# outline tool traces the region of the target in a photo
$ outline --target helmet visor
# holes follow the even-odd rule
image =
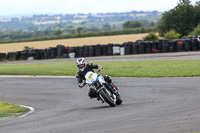
[[[79,68],[83,68],[85,65],[86,64],[81,64],[80,63]]]

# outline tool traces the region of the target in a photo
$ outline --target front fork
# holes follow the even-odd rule
[[[114,86],[112,86],[107,83],[105,83],[104,86],[113,93],[113,94],[118,95],[118,88],[117,88]]]

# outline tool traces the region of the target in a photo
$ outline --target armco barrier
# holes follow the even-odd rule
[[[75,47],[71,47],[65,46],[60,44],[55,47],[51,47],[44,49],[37,49],[27,50],[15,52],[8,52],[7,56],[5,53],[0,53],[0,60],[6,59],[11,60],[17,60],[21,59],[25,60],[31,57],[38,60],[43,59],[65,58],[85,57],[104,56],[121,55],[140,54],[153,53],[174,52],[192,51],[196,51],[200,50],[200,38],[198,37],[189,37],[189,38],[174,40],[167,40],[161,39],[157,41],[144,41],[138,40],[135,42],[125,42],[122,44],[114,44],[110,43],[106,45],[99,44],[95,45],[91,45],[91,46],[87,45]]]

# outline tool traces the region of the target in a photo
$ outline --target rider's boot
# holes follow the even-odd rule
[[[88,93],[88,96],[91,98],[89,99],[98,98],[98,94],[94,91],[90,89]]]

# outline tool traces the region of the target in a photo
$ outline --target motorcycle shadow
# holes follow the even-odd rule
[[[113,108],[113,107],[108,106],[110,105],[107,105],[103,106],[99,106],[87,108],[89,110],[93,110],[91,109],[95,110],[100,109]]]

